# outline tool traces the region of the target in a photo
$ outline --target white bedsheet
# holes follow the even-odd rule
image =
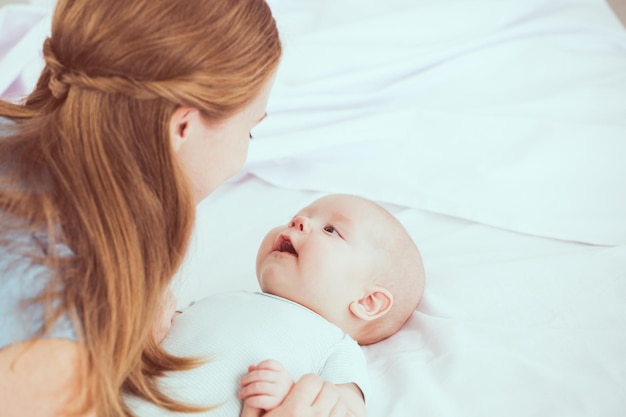
[[[348,190],[383,201],[442,213],[525,233],[599,244],[626,244],[626,193],[622,192],[626,183],[626,115],[626,32],[603,0],[399,1],[309,1],[274,0],[276,17],[283,30],[286,51],[269,110],[270,117],[256,130],[247,170],[274,184],[297,189]]]
[[[553,417],[620,416],[626,407],[626,246],[604,247],[525,235],[415,209],[386,205],[405,225],[422,251],[427,275],[425,296],[407,325],[390,339],[366,348],[373,392],[367,405],[370,417],[549,416]],[[182,271],[183,283],[178,293],[181,306],[203,294],[234,289],[258,289],[254,275],[254,260],[259,243],[269,228],[286,221],[299,209],[324,193],[276,188],[251,175],[223,187],[199,206],[197,231],[188,260]]]
[[[382,202],[402,220],[422,251],[427,275],[425,298],[405,327],[391,339],[366,348],[373,390],[367,405],[370,417],[596,416],[607,417],[626,415],[626,88],[626,32],[602,0],[270,0],[285,43],[285,54],[268,110],[269,116],[253,133],[255,137],[244,171],[199,205],[195,236],[176,288],[181,305],[216,291],[257,288],[254,272],[255,253],[264,233],[325,192],[353,192]],[[7,30],[7,8],[0,10],[0,94],[16,97],[31,88],[42,61],[32,51],[40,46],[46,31],[45,8],[21,8],[21,32]]]

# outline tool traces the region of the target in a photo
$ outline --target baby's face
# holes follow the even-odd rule
[[[258,280],[263,291],[286,298],[306,306],[334,323],[347,313],[350,302],[361,298],[380,256],[375,244],[377,233],[383,225],[380,214],[367,202],[357,197],[346,195],[330,195],[317,200],[303,209],[285,225],[274,228],[265,237],[258,251],[256,268]]]

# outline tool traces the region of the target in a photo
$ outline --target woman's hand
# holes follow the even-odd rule
[[[294,384],[290,392],[281,405],[268,412],[264,412],[260,409],[244,406],[243,410],[240,417],[349,417],[351,416],[345,404],[340,398],[339,391],[335,385],[328,382],[323,381],[320,376],[313,374],[307,374]]]
[[[177,312],[176,313],[177,300],[170,288],[168,288],[164,294],[158,318],[153,327],[153,336],[156,342],[159,343],[165,338],[171,327],[172,321]]]

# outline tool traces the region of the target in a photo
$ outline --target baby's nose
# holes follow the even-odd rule
[[[309,233],[310,229],[310,225],[309,220],[307,217],[301,215],[297,215],[299,216],[294,217],[291,222],[289,226],[294,227],[301,231],[305,233]]]

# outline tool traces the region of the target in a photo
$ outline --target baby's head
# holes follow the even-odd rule
[[[261,289],[265,292],[289,299],[305,306],[337,325],[363,345],[375,343],[397,332],[414,311],[423,294],[424,286],[424,271],[420,254],[412,239],[397,219],[381,206],[369,200],[352,195],[335,194],[322,197],[303,209],[285,225],[274,228],[265,237],[259,249],[256,265],[257,276]]]

